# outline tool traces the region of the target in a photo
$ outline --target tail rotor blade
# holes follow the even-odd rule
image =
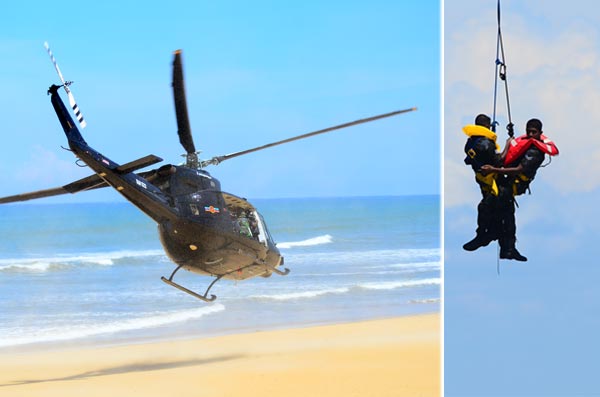
[[[57,72],[62,83],[63,88],[67,94],[69,101],[69,103],[81,127],[85,128],[87,124],[76,102],[72,93],[68,87],[73,83],[70,81],[65,81],[60,69],[54,56],[47,42],[45,42],[44,45]]]
[[[72,93],[68,90],[67,89],[68,95],[69,103],[78,121],[82,128],[85,128],[87,124],[83,117],[83,116],[77,104],[76,103]]]
[[[188,154],[195,153],[196,151],[192,136],[187,107],[184,83],[181,50],[174,51],[173,69],[172,84],[174,97],[176,116],[178,128],[178,134],[180,142]]]
[[[68,85],[63,76],[58,65],[54,56],[49,46],[48,42],[44,42],[44,46],[46,49],[55,68],[63,84],[67,90],[66,85]]]

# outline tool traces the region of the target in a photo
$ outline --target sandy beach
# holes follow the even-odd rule
[[[407,317],[296,329],[269,331],[190,340],[121,346],[51,350],[36,352],[0,354],[0,396],[146,396],[375,396],[440,396],[440,314],[426,314]]]

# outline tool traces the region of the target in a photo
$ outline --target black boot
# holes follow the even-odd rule
[[[527,257],[524,256],[520,254],[516,248],[517,247],[513,247],[505,250],[501,248],[500,255],[500,259],[504,259],[515,260],[524,262],[527,261]]]
[[[463,249],[467,251],[474,251],[481,247],[487,246],[493,239],[487,235],[481,234],[477,234],[475,238],[468,242],[463,245]]]

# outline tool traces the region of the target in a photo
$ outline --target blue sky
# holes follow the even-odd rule
[[[183,150],[178,144],[170,83],[172,50],[182,48],[189,110],[196,147],[203,150],[202,159],[230,153],[364,117],[415,106],[419,111],[226,161],[209,172],[221,180],[223,189],[249,198],[429,194],[440,194],[440,4],[436,1],[406,2],[378,0],[366,3],[361,1],[247,2],[148,2],[142,3],[109,1],[90,3],[11,2],[3,6],[0,27],[0,70],[5,94],[1,98],[3,142],[0,171],[4,177],[0,195],[54,187],[88,175],[88,170],[75,166],[73,156],[59,147],[67,144],[45,90],[58,79],[42,44],[48,41],[67,80],[75,81],[71,88],[89,125],[83,132],[89,144],[113,160],[122,163],[153,153],[172,163],[181,163]],[[120,201],[119,195],[109,190],[61,198],[57,201]]]
[[[518,135],[523,133],[525,121],[534,116],[543,120],[545,133],[556,142],[561,152],[548,167],[541,169],[532,185],[532,194],[519,197],[517,213],[517,248],[530,259],[527,263],[500,261],[500,275],[496,274],[497,246],[492,244],[473,253],[464,252],[461,246],[475,235],[476,207],[480,197],[471,169],[463,164],[465,135],[461,132],[462,125],[472,123],[476,113],[492,113],[496,32],[496,1],[446,0],[445,4],[444,59],[444,114],[445,298],[445,396],[597,396],[600,386],[596,371],[600,347],[598,343],[600,296],[597,286],[600,271],[597,265],[599,232],[597,201],[600,190],[600,174],[597,169],[600,156],[600,135],[594,131],[600,120],[597,109],[600,104],[600,19],[597,2],[576,0],[568,2],[502,1],[502,27],[507,60],[512,114]],[[507,121],[504,97],[499,98],[500,143],[506,140],[505,126]]]

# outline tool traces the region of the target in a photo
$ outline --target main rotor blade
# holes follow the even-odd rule
[[[109,186],[108,184],[97,175],[93,174],[88,177],[84,178],[61,187],[48,189],[25,193],[0,198],[0,204],[10,203],[55,196],[69,193],[73,194],[82,191],[92,190]]]
[[[324,129],[286,139],[250,149],[221,156],[214,157],[214,158],[203,163],[204,165],[211,164],[216,164],[229,159],[247,154],[294,141],[337,130],[385,118],[417,110],[417,107],[401,110],[400,110],[354,121],[342,124]]]
[[[60,187],[19,194],[0,198],[0,204],[36,199],[71,193],[71,194],[106,187],[110,185],[97,174],[93,174],[89,176]],[[142,158],[123,164],[116,168],[116,172],[123,174],[135,171],[160,162],[162,159],[154,155],[149,155]],[[145,177],[144,175],[151,175],[155,170],[139,173],[138,175]]]
[[[196,151],[192,136],[187,108],[184,84],[183,71],[181,55],[181,50],[174,51],[173,69],[172,84],[174,97],[176,116],[178,128],[178,133],[180,142],[188,154],[189,153],[195,153]]]

